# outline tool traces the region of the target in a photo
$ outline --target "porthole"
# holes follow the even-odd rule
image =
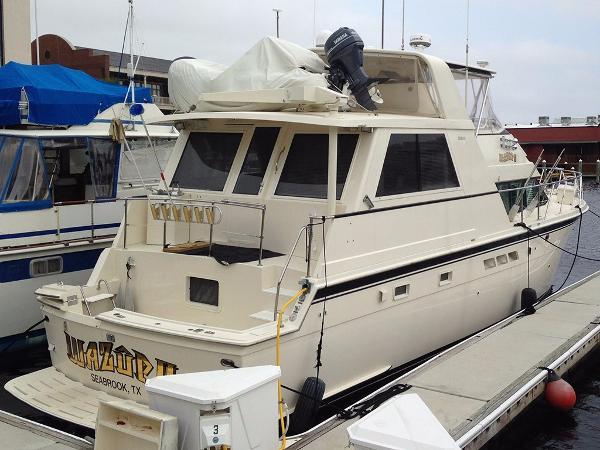
[[[499,265],[507,264],[508,262],[508,258],[506,254],[503,254],[496,257],[496,260]]]
[[[452,272],[450,271],[441,274],[439,284],[440,286],[448,284],[452,281]]]
[[[63,260],[61,256],[33,259],[30,262],[29,271],[32,278],[56,274],[62,273],[63,269]]]
[[[399,286],[395,287],[394,292],[394,300],[399,300],[408,297],[410,288],[409,284]]]
[[[496,267],[496,262],[494,258],[489,258],[484,260],[484,268],[487,269],[491,269]]]

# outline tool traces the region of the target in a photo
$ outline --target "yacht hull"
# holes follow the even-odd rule
[[[53,250],[35,249],[27,250],[16,255],[0,255],[0,345],[10,345],[13,349],[17,348],[13,342],[25,337],[24,332],[37,322],[41,320],[43,316],[36,301],[32,298],[31,293],[45,285],[58,280],[66,284],[79,285],[85,283],[89,277],[101,251],[111,245],[113,239],[109,239],[102,243],[89,244],[70,247],[61,247]],[[51,258],[61,258],[63,270],[58,274],[54,273],[48,275],[31,277],[31,262]],[[43,325],[39,324],[35,329],[43,329]]]
[[[561,252],[542,240],[530,240],[531,252],[528,263],[528,241],[523,240],[507,245],[503,243],[482,253],[423,269],[400,278],[330,298],[314,300],[299,330],[283,335],[281,348],[283,384],[299,390],[305,379],[316,374],[315,366],[322,322],[324,326],[322,346],[320,376],[326,383],[326,396],[330,396],[394,367],[399,366],[480,330],[520,310],[520,296],[523,288],[531,286],[540,294],[549,290]],[[54,367],[71,379],[115,396],[146,403],[148,399],[144,389],[146,379],[159,375],[222,369],[221,359],[229,359],[239,366],[273,364],[275,357],[275,340],[270,338],[258,343],[246,346],[219,343],[132,328],[44,305],[41,310],[50,320],[45,324]],[[574,219],[554,226],[548,237],[553,242],[565,242]],[[409,285],[411,295],[405,299],[382,298],[382,292],[404,284]],[[440,273],[451,272],[451,283],[440,282]],[[285,393],[286,401],[292,408],[296,401],[295,395]],[[494,268],[486,268],[484,261],[498,261]]]

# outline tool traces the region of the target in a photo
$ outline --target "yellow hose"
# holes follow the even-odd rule
[[[276,362],[277,366],[280,366],[280,344],[281,328],[283,316],[288,307],[307,291],[307,288],[302,288],[291,298],[284,304],[278,313],[277,317],[276,340]],[[282,439],[280,449],[281,450],[285,449],[286,445],[286,435],[283,406],[283,397],[282,392],[281,381],[279,378],[278,383],[278,395],[279,413],[279,417],[282,434]]]

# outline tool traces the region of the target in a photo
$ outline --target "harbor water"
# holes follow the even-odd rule
[[[537,401],[503,431],[487,444],[486,450],[516,449],[600,449],[600,373],[597,369],[600,365],[600,350],[597,350],[583,363],[565,377],[574,387],[578,395],[576,408],[567,413],[554,411],[541,399]],[[0,367],[0,386],[15,377],[50,366],[51,362],[45,344],[40,344],[27,349],[0,353],[2,360]],[[0,389],[0,409],[37,421],[82,437],[93,435],[93,431],[63,421],[41,413],[16,399],[3,389]],[[571,255],[563,254],[554,282],[554,288],[562,286],[570,271],[565,286],[583,278],[600,269],[600,263],[578,259],[571,270],[573,259]],[[579,254],[593,258],[600,258],[600,219],[589,212],[583,218],[579,240]],[[585,184],[585,198],[593,212],[600,213],[600,187],[590,181]],[[567,243],[561,244],[573,253],[577,247],[578,223],[576,222]]]

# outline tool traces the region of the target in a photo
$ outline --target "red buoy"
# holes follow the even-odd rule
[[[576,401],[576,394],[572,386],[558,375],[554,370],[544,367],[540,367],[540,369],[548,370],[548,376],[545,389],[545,398],[555,408],[565,411],[572,409]]]

